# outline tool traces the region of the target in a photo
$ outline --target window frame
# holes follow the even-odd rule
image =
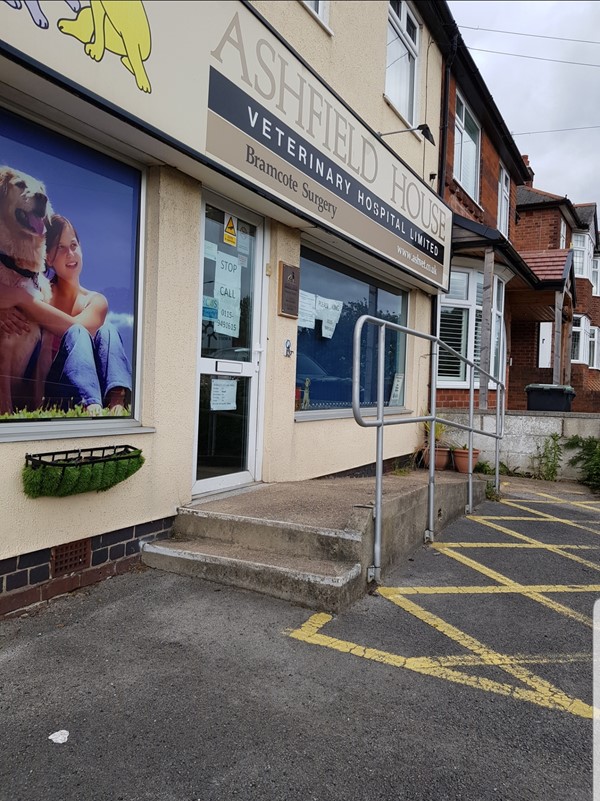
[[[567,227],[565,219],[561,214],[560,222],[559,245],[559,249],[565,249],[567,246]]]
[[[600,327],[594,326],[590,326],[589,335],[588,362],[588,368],[596,370],[600,370]]]
[[[402,303],[406,310],[406,320],[403,325],[410,328],[410,316],[411,288],[405,285],[388,282],[365,269],[360,264],[345,256],[342,262],[339,255],[329,251],[310,238],[301,241],[301,251],[308,251],[323,260],[322,266],[359,281],[384,292],[395,295],[402,296]],[[353,411],[350,405],[346,407],[302,410],[297,408],[294,413],[294,421],[299,422],[329,419],[338,419],[349,418],[353,416]],[[384,415],[411,412],[406,406],[406,380],[404,386],[404,406],[384,406]],[[363,417],[374,416],[378,413],[376,406],[361,406]],[[404,377],[407,375],[409,352],[408,342],[406,339],[404,351]],[[296,338],[296,353],[300,354],[300,344]],[[353,345],[350,341],[351,353]],[[310,354],[306,354],[310,358],[314,358]]]
[[[571,362],[588,365],[589,361],[589,349],[590,319],[585,315],[573,315],[572,334]],[[577,353],[575,348],[576,336],[577,334]]]
[[[329,26],[329,19],[330,5],[329,0],[300,0],[301,3],[310,14],[330,35],[332,32]]]
[[[481,322],[482,304],[478,302],[478,275],[483,282],[483,270],[474,267],[458,266],[452,268],[450,282],[455,274],[466,274],[468,278],[466,299],[447,298],[448,294],[440,294],[438,317],[438,330],[441,339],[441,316],[443,307],[457,307],[467,310],[466,352],[461,354],[478,365],[480,356],[476,351],[476,342],[481,339],[477,329]],[[492,321],[490,363],[490,373],[502,382],[506,366],[506,330],[504,318],[504,309],[507,279],[495,274],[493,288]],[[438,367],[437,387],[447,388],[468,389],[469,385],[466,368],[464,378],[441,375]],[[480,383],[478,370],[474,378],[474,387],[478,388]],[[500,293],[498,287],[501,283],[502,287],[501,298],[502,302],[501,309],[497,303]],[[494,382],[490,382],[490,387],[495,388]]]
[[[410,9],[406,0],[400,0],[399,5],[400,14],[399,16],[392,1],[388,2],[388,23],[386,29],[386,65],[384,87],[384,98],[399,116],[411,127],[417,125],[419,60],[421,37],[421,24],[415,13]],[[394,92],[390,90],[391,80],[389,79],[390,69],[403,55],[388,64],[390,48],[397,39],[405,49],[405,55],[412,57],[414,66],[412,78],[412,86],[402,87],[402,91],[412,95],[412,104],[405,106],[403,97],[394,96]],[[408,20],[414,25],[416,41],[411,36],[408,30]],[[389,40],[389,32],[390,26],[396,35]]]
[[[468,105],[464,100],[458,88],[456,94],[455,117],[455,131],[453,169],[453,177],[465,192],[479,205],[481,169],[481,149],[482,127]],[[476,153],[475,168],[475,184],[473,193],[466,184],[464,179],[463,162],[463,150],[462,143],[466,134],[465,122],[467,113],[477,129]],[[457,129],[461,132],[461,148],[460,173],[457,169]],[[459,100],[463,108],[463,117],[459,116],[458,107]]]
[[[592,294],[595,296],[600,296],[600,256],[599,256],[592,259],[591,277],[592,287]]]
[[[499,231],[509,240],[510,218],[510,175],[504,166],[500,161],[499,168],[498,195],[498,207],[497,226]],[[505,185],[505,178],[508,183],[508,189]]]
[[[23,442],[121,436],[128,434],[146,434],[155,433],[155,427],[142,424],[142,411],[144,378],[145,304],[145,243],[148,178],[147,168],[141,163],[59,125],[52,125],[46,120],[37,119],[8,104],[1,104],[0,114],[5,113],[25,123],[47,131],[50,137],[59,136],[66,141],[85,148],[115,162],[132,168],[139,173],[139,192],[136,218],[137,234],[133,288],[132,292],[134,324],[133,345],[131,353],[132,383],[132,400],[130,417],[97,417],[66,419],[58,417],[51,419],[31,420],[23,423],[10,421],[0,424],[0,442]]]
[[[572,247],[573,251],[573,263],[575,276],[581,278],[588,278],[591,282],[591,278],[593,255],[593,241],[588,231],[575,231],[573,235]],[[581,253],[581,266],[579,266],[577,255]],[[576,244],[578,237],[583,240],[582,244]]]

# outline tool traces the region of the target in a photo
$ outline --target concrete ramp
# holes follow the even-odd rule
[[[373,559],[375,480],[371,478],[336,478],[277,484],[263,484],[205,497],[179,509],[174,524],[171,539],[145,543],[141,558],[148,566],[260,592],[311,608],[336,613],[346,608],[367,591],[367,570]],[[404,558],[422,544],[427,514],[427,472],[416,471],[405,476],[384,476],[382,532],[383,537],[382,564],[383,569]],[[436,475],[436,531],[463,514],[467,500],[467,479],[464,475],[449,472]],[[474,480],[474,502],[478,504],[485,496],[485,481]]]

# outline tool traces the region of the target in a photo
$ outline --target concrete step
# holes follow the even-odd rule
[[[255,549],[293,557],[304,557],[312,559],[358,563],[363,557],[363,534],[357,530],[338,530],[296,523],[273,520],[237,514],[221,513],[214,510],[208,511],[192,506],[179,508],[173,526],[172,533],[173,539],[186,541],[199,539],[217,541],[223,544],[238,545],[246,549]],[[366,519],[372,515],[372,510],[362,510]]]
[[[359,561],[354,562],[318,558],[274,552],[270,550],[245,547],[239,544],[201,538],[201,539],[156,541],[144,544],[142,548],[142,562],[150,567],[247,589],[283,599],[314,609],[336,613],[343,610],[365,593],[365,577]]]

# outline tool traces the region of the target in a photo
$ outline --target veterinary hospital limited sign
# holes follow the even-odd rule
[[[96,19],[86,3],[76,12],[68,4],[46,4],[60,18],[50,20],[46,30],[30,23],[25,15],[0,2],[0,27],[4,41],[141,121],[208,163],[216,163],[254,185],[275,200],[437,286],[447,287],[450,253],[451,213],[437,195],[408,169],[244,4],[237,2],[179,2],[175,0],[132,1],[106,5],[107,14],[119,8],[124,19],[116,20],[112,30],[121,32],[121,39],[106,34],[103,46],[92,28]]]

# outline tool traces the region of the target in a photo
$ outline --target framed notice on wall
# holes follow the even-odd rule
[[[279,300],[278,315],[287,317],[298,318],[299,308],[300,284],[300,271],[298,266],[289,265],[279,261]]]

